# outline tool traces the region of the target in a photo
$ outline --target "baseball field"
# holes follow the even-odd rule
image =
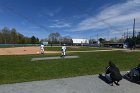
[[[60,53],[61,48],[59,47],[46,47],[45,50],[45,54],[43,55],[40,54],[40,50],[39,47],[15,47],[11,48],[0,48],[0,84],[3,84],[21,82],[33,81],[42,80],[54,79],[58,78],[71,77],[87,75],[91,75],[95,74],[102,73],[104,72],[105,68],[108,64],[108,61],[111,60],[119,67],[121,71],[129,70],[133,67],[137,66],[139,63],[138,58],[140,58],[140,54],[139,50],[137,51],[114,49],[99,48],[85,47],[68,47],[67,49],[67,53],[66,55],[78,56],[81,58],[75,59],[59,59],[53,60],[35,61],[31,61],[32,58],[50,57],[61,56],[61,51]]]

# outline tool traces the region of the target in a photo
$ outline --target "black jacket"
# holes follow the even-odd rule
[[[106,74],[110,74],[111,79],[114,81],[119,81],[123,78],[122,77],[118,68],[118,66],[117,68],[114,64],[114,66],[108,66],[107,69]]]

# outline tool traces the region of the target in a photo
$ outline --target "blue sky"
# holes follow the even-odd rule
[[[96,39],[98,35],[98,39],[100,37],[108,39],[116,37],[118,38],[122,37],[123,33],[129,31],[127,32],[132,33],[133,20],[135,17],[136,21],[136,32],[140,32],[140,0],[0,0],[0,29],[4,28],[2,27],[16,28],[18,32],[19,32],[29,37],[33,35],[41,39],[46,38],[50,33],[54,32],[58,32],[63,36],[70,36],[73,38],[92,38]]]

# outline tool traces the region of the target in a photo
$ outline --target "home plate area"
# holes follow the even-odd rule
[[[36,58],[32,58],[31,61],[37,61],[46,60],[59,59],[67,59],[80,58],[79,56],[69,56],[61,57],[57,56],[59,57],[46,57]]]

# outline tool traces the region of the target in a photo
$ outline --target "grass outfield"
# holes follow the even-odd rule
[[[81,47],[82,46],[78,47],[80,46],[67,46],[67,50],[70,51],[84,51],[97,50],[106,50],[104,49],[109,50],[111,50],[111,48],[107,48],[97,47],[89,47],[85,46]],[[52,47],[48,46],[44,48],[46,49],[44,50],[49,51],[61,51],[61,46],[56,47],[54,46]]]
[[[22,82],[38,80],[42,80],[59,78],[70,77],[82,75],[89,75],[96,74],[104,72],[105,68],[108,64],[108,61],[111,60],[122,70],[128,70],[133,67],[137,66],[139,62],[136,59],[140,57],[140,53],[136,52],[129,52],[114,51],[110,52],[102,52],[78,53],[71,53],[67,55],[77,55],[81,57],[78,59],[66,59],[54,60],[42,61],[30,62],[31,58],[39,57],[54,56],[58,56],[57,54],[45,55],[31,55],[7,56],[0,56],[0,84],[13,83],[18,82]]]

